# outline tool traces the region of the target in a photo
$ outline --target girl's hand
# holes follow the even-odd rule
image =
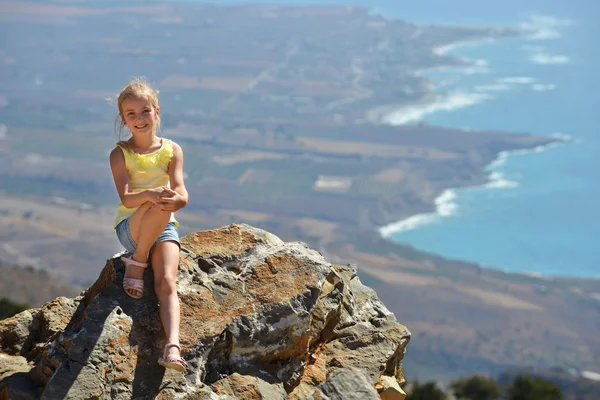
[[[159,205],[163,195],[164,197],[166,192],[165,189],[171,190],[170,189],[163,186],[162,187],[158,187],[146,190],[148,198],[148,202],[149,201],[156,205]]]
[[[175,191],[167,187],[163,187],[163,191],[159,198],[158,202],[156,204],[160,206],[161,210],[174,212],[182,208],[184,204],[183,203],[181,195]]]

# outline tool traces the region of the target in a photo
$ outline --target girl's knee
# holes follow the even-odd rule
[[[155,282],[155,291],[158,297],[167,296],[177,292],[176,279],[171,277],[165,277],[161,279],[156,281]]]
[[[146,201],[139,206],[139,210],[142,210],[143,212],[147,211],[153,207],[154,205],[155,204],[149,201]]]
[[[146,210],[150,210],[155,211],[160,210],[160,209],[159,205],[155,204],[154,202],[148,201],[144,203],[139,207],[142,208],[142,207]]]
[[[161,206],[161,205],[149,202],[147,202],[143,204],[145,204],[150,203],[149,210],[151,212],[155,215],[163,214],[166,215],[170,215],[171,213],[171,211],[163,210]]]

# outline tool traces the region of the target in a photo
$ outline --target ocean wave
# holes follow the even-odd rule
[[[439,97],[438,100],[422,105],[411,105],[400,108],[388,114],[383,118],[383,122],[392,125],[401,125],[421,120],[424,116],[441,111],[450,111],[478,104],[492,98],[491,96],[483,93],[455,92],[447,95]]]
[[[554,138],[559,139],[565,142],[568,142],[573,140],[573,136],[568,134],[566,134],[559,132],[555,132],[550,135],[550,136]]]
[[[433,49],[434,54],[439,55],[445,55],[450,52],[460,47],[475,46],[480,45],[486,43],[490,43],[495,40],[492,38],[483,38],[481,39],[469,40],[459,41],[452,43],[435,47]]]
[[[397,222],[389,224],[378,229],[381,235],[381,236],[385,238],[389,237],[395,233],[400,232],[412,230],[417,228],[421,226],[429,224],[437,220],[438,216],[433,213],[428,214],[419,214]]]
[[[490,84],[478,85],[474,87],[474,90],[478,92],[490,92],[507,91],[511,89],[511,86],[506,84],[500,83],[496,83],[498,84]]]
[[[536,53],[531,56],[530,60],[538,64],[564,64],[570,61],[569,57],[562,55],[558,55],[546,53],[540,53]]]
[[[557,87],[556,86],[555,84],[534,84],[532,85],[531,86],[532,90],[537,91],[548,91],[553,90]]]
[[[527,76],[514,76],[510,77],[497,78],[494,83],[487,84],[475,86],[474,90],[479,92],[502,91],[507,91],[512,89],[513,85],[532,85],[532,89],[540,91],[545,90],[550,90],[554,88],[549,84],[545,85],[541,84],[536,84],[536,78],[531,77]]]
[[[461,71],[465,75],[485,74],[487,74],[490,72],[490,69],[486,67],[476,66],[470,66]]]
[[[441,195],[436,198],[434,202],[435,204],[437,213],[442,216],[450,216],[455,214],[458,209],[458,205],[453,201],[457,199],[457,195],[455,191],[451,189],[446,189],[448,190],[443,191]]]
[[[502,165],[508,157],[512,156],[529,155],[527,154],[538,153],[544,151],[550,144],[547,145],[539,145],[532,148],[524,149],[520,149],[507,151],[503,151],[499,153],[498,159],[502,161]],[[495,163],[491,163],[491,165]]]
[[[513,156],[517,156],[526,155],[534,153],[539,153],[548,149],[559,146],[563,143],[557,142],[553,142],[543,145],[539,145],[532,148],[512,150],[508,151],[503,151],[499,152],[496,159],[486,166],[486,170],[491,170],[503,165],[509,157]],[[558,132],[548,135],[563,142],[573,142],[573,137],[570,135]]]
[[[436,90],[440,88],[448,87],[456,84],[459,81],[456,79],[441,79],[431,85],[432,89],[432,90]]]
[[[489,65],[488,61],[484,59],[475,59],[463,58],[464,61],[469,63],[470,65],[462,70],[462,74],[467,75],[482,74],[486,74],[490,72]]]
[[[403,220],[392,223],[379,228],[380,234],[384,237],[388,237],[395,233],[412,230],[422,226],[435,222],[442,217],[448,217],[456,214],[458,210],[458,206],[454,201],[457,197],[456,192],[452,189],[448,189],[443,191],[441,195],[436,198],[434,202],[437,211],[430,213],[425,213],[412,216]]]
[[[442,218],[457,215],[459,210],[459,206],[456,201],[458,194],[457,190],[453,189],[446,189],[434,200],[435,212],[429,213],[418,214],[399,221],[388,224],[378,229],[382,237],[389,237],[395,233],[412,230],[428,224],[434,223]],[[559,146],[562,143],[554,142],[545,145],[541,145],[531,148],[506,151],[499,152],[497,158],[492,162],[486,166],[485,170],[489,171],[503,165],[509,157],[535,153],[539,153],[553,147]],[[510,189],[520,187],[518,182],[507,179],[503,173],[499,171],[491,171],[488,176],[488,182],[480,186],[468,188],[465,190],[478,188],[489,189]],[[570,135],[557,132],[550,135],[564,142],[573,141]]]
[[[518,182],[503,179],[495,181],[493,181],[488,183],[484,185],[485,188],[490,189],[502,189],[515,188],[519,186]]]
[[[571,25],[573,23],[571,20],[559,18],[547,15],[534,14],[530,16],[528,20],[521,23],[520,26],[524,31],[528,32],[528,38],[531,40],[543,40],[554,39],[562,37],[561,28]]]
[[[528,36],[530,39],[537,40],[542,40],[553,39],[562,37],[561,33],[556,30],[550,29],[540,29],[533,33]]]
[[[500,189],[515,188],[519,186],[518,182],[513,181],[506,179],[503,173],[497,171],[493,171],[488,177],[489,182],[483,186],[484,188],[495,189]]]
[[[503,151],[499,152],[495,160],[491,162],[491,163],[487,165],[486,170],[493,169],[501,166],[504,165],[507,159],[510,154],[510,152],[506,151]]]
[[[512,77],[506,77],[497,79],[496,82],[500,83],[509,84],[531,84],[535,82],[537,78],[522,76],[516,76]]]
[[[468,65],[462,68],[461,73],[465,75],[486,74],[490,72],[489,64],[487,60],[483,59],[472,59],[465,57],[458,57]],[[493,42],[494,38],[484,38],[486,39],[481,39],[455,42],[450,44],[435,47],[432,49],[433,53],[439,56],[445,55],[450,52],[460,47],[480,45]],[[449,66],[443,65],[426,69],[429,70],[439,70],[456,69],[456,66]]]

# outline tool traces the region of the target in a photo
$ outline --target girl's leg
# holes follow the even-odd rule
[[[132,256],[137,261],[144,262],[148,261],[150,249],[168,224],[171,213],[170,211],[163,211],[152,203],[148,202],[141,205],[130,218],[130,231],[132,238],[138,246]]]
[[[151,262],[154,273],[155,287],[155,291],[159,301],[159,309],[161,321],[166,335],[166,342],[179,344],[180,310],[176,284],[179,260],[179,253],[180,249],[177,243],[173,241],[164,241],[156,244],[153,249]],[[172,354],[179,355],[179,351],[176,347],[172,347],[168,350],[168,354]]]
[[[136,249],[132,256],[134,260],[147,263],[150,250],[156,240],[164,230],[170,219],[171,212],[167,211],[163,211],[152,203],[146,202],[140,206],[130,218],[129,221],[130,234],[137,245]],[[143,279],[144,268],[129,266],[125,273],[125,278]],[[139,293],[133,289],[129,289],[130,293],[135,295]]]

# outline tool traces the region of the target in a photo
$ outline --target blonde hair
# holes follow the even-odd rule
[[[136,77],[131,80],[120,92],[117,97],[118,116],[116,117],[115,124],[115,133],[121,141],[123,129],[126,125],[124,121],[123,109],[122,107],[125,100],[129,98],[145,98],[149,100],[152,106],[156,109],[158,106],[158,95],[159,91],[153,88],[146,82],[144,77]],[[155,128],[157,132],[160,128],[160,118],[158,115],[158,120]],[[118,134],[117,133],[117,124],[119,125]]]

